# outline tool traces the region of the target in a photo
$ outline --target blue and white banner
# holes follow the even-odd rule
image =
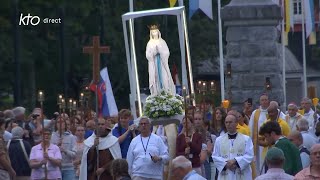
[[[211,19],[213,19],[212,4],[212,0],[189,0],[189,18],[191,18],[195,12],[199,9],[200,9]]]

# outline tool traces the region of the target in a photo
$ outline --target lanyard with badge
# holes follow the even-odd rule
[[[145,147],[141,136],[140,135],[142,145],[145,153],[145,155],[143,159],[144,162],[145,160],[145,163],[148,159],[146,153],[147,155],[147,150],[149,142],[151,135],[150,135],[147,142],[146,147]]]

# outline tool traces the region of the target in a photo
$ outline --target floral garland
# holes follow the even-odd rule
[[[177,114],[182,114],[184,106],[183,105],[183,97],[177,94],[176,95],[172,95],[172,94],[165,91],[163,91],[157,95],[149,96],[147,97],[145,106],[144,111],[144,115],[149,117],[150,118],[155,119],[161,117],[168,117],[173,116]]]

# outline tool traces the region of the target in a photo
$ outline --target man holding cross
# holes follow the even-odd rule
[[[84,149],[81,163],[80,172],[80,180],[96,180],[97,178],[102,180],[107,179],[112,179],[110,172],[110,166],[113,159],[118,159],[122,158],[120,146],[116,137],[112,135],[110,126],[107,124],[105,119],[101,118],[98,121],[98,128],[89,138],[84,141]],[[97,148],[99,151],[99,164],[97,168]],[[99,136],[95,135],[99,133]]]
[[[95,124],[96,130],[89,138],[84,141],[84,147],[80,170],[80,180],[107,179],[112,179],[110,172],[110,166],[113,159],[117,159],[122,157],[119,142],[118,144],[118,139],[111,134],[111,127],[104,118],[97,119],[99,112],[98,99],[98,86],[100,79],[100,75],[105,69],[100,72],[100,53],[109,53],[109,47],[103,46],[101,47],[99,43],[99,36],[93,36],[93,47],[84,47],[83,50],[84,53],[91,53],[93,56],[93,82],[96,95],[96,113]],[[108,87],[110,92],[112,92],[111,87]],[[101,106],[99,111],[102,112]]]

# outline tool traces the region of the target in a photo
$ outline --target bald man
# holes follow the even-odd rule
[[[317,144],[313,145],[310,151],[310,155],[311,165],[308,167],[304,169],[297,174],[296,173],[295,179],[299,180],[310,179],[320,179],[320,144]]]
[[[190,160],[186,159],[186,157],[184,156],[178,156],[172,160],[172,175],[174,176],[175,180],[207,180],[204,178],[195,172],[197,171],[192,169],[192,164]]]
[[[310,153],[308,149],[304,146],[303,145],[303,139],[302,134],[298,131],[292,131],[288,137],[289,140],[299,149],[300,155],[302,166],[304,168],[308,167],[310,164],[310,156],[309,158]]]
[[[274,121],[278,122],[282,130],[282,135],[287,136],[290,134],[290,128],[288,124],[283,118],[284,116],[281,115],[282,112],[279,109],[278,103],[274,101],[272,101],[271,100],[270,105],[267,109],[268,115],[268,119],[264,122],[270,121]]]
[[[275,101],[270,101],[270,106],[267,108],[272,107],[277,109],[279,114],[278,115],[281,119],[285,119],[285,115],[279,108],[279,103]]]

